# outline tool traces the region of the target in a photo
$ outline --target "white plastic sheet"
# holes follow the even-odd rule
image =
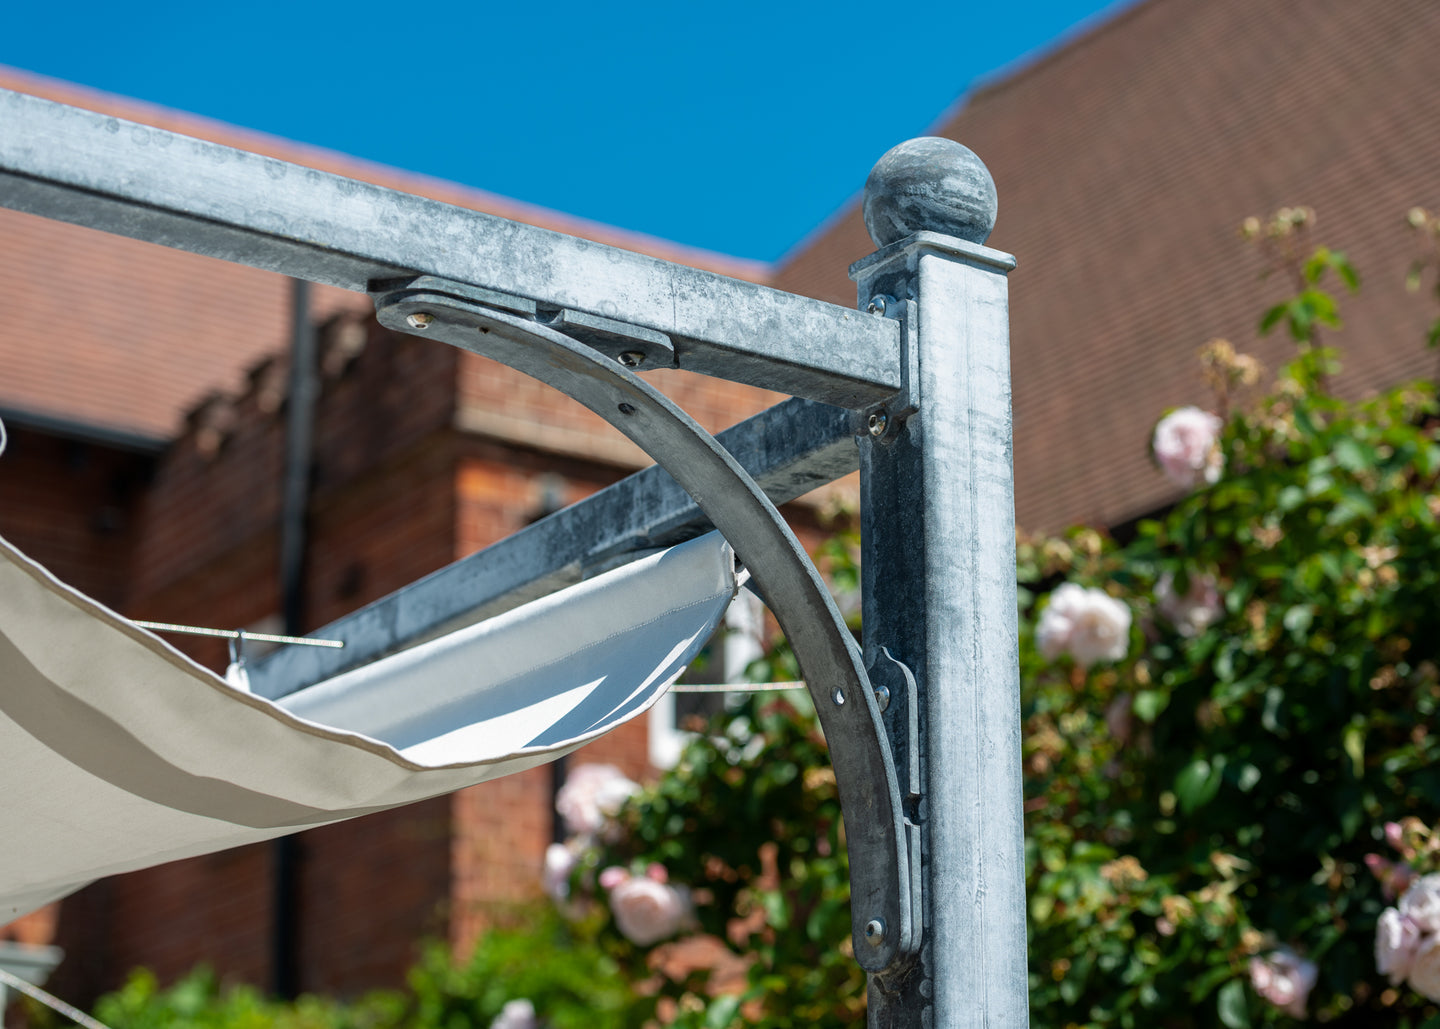
[[[16,917],[99,877],[255,841],[416,801],[552,761],[645,711],[682,671],[715,629],[735,591],[733,552],[713,534],[622,567],[513,611],[308,688],[276,703],[236,690],[159,639],[64,584],[0,539],[0,882],[0,922]]]

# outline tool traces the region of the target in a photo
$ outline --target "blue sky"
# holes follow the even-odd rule
[[[744,1],[720,5],[645,3],[352,3],[341,6],[259,1],[243,5],[82,3],[12,4],[0,31],[0,63],[302,141],[700,247],[764,261],[778,258],[858,191],[873,162],[892,144],[924,132],[969,88],[1046,50],[1095,19],[1114,16],[1129,0],[1033,0],[1029,3],[793,4]]]

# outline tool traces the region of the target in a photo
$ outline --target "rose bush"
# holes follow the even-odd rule
[[[1359,286],[1345,255],[1309,242],[1315,213],[1296,207],[1247,228],[1268,266],[1295,291],[1266,310],[1261,331],[1285,328],[1297,348],[1265,396],[1245,395],[1259,381],[1258,362],[1220,339],[1203,347],[1201,374],[1212,395],[1161,420],[1152,439],[1157,465],[1187,491],[1170,509],[1118,541],[1088,529],[1020,542],[1022,598],[1036,628],[1022,629],[1033,1021],[1038,1026],[1251,1026],[1308,1019],[1339,1025],[1440,1026],[1440,950],[1426,925],[1440,924],[1439,848],[1417,826],[1440,817],[1440,740],[1429,730],[1440,701],[1440,447],[1434,386],[1418,382],[1354,401],[1331,391],[1339,356],[1321,335],[1339,328],[1339,304],[1326,285]],[[1058,594],[1073,587],[1104,592],[1135,613],[1128,654],[1110,664],[1066,661],[1043,629]]]

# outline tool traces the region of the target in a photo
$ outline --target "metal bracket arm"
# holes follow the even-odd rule
[[[857,963],[871,974],[891,969],[918,952],[921,927],[912,887],[912,867],[920,855],[909,839],[893,757],[861,654],[820,577],[779,512],[736,460],[680,408],[621,363],[543,323],[463,295],[464,287],[442,290],[433,279],[418,289],[406,288],[374,295],[379,322],[396,331],[431,337],[501,362],[564,392],[609,422],[653,457],[690,495],[736,550],[770,605],[803,670],[829,747],[844,815],[851,876],[852,936]]]

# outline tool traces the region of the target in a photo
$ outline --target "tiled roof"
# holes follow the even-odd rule
[[[985,160],[997,183],[1000,216],[990,245],[1017,254],[1020,266],[1010,275],[1018,512],[1022,526],[1053,529],[1081,519],[1112,525],[1167,502],[1175,494],[1147,459],[1148,432],[1165,407],[1208,401],[1193,355],[1209,337],[1224,336],[1274,367],[1288,356],[1283,339],[1256,339],[1257,316],[1284,288],[1277,278],[1260,282],[1261,258],[1236,237],[1241,219],[1296,203],[1318,210],[1317,239],[1348,251],[1366,281],[1359,297],[1342,299],[1346,369],[1338,388],[1350,395],[1436,370],[1436,357],[1423,348],[1424,328],[1440,311],[1404,289],[1405,270],[1417,246],[1402,222],[1411,205],[1440,208],[1440,4],[1427,0],[1358,3],[1348,0],[1148,0],[1032,65],[975,93],[935,130],[970,146]],[[856,206],[787,260],[775,285],[842,303],[855,303],[846,265],[872,250]]]
[[[289,285],[282,276],[0,209],[0,279],[6,283],[8,304],[0,329],[0,411],[19,411],[49,419],[158,439],[171,439],[181,431],[186,413],[209,395],[245,392],[246,370],[284,347],[289,329]],[[626,248],[744,278],[763,279],[769,266],[698,250],[549,211],[476,190],[391,169],[333,153],[0,67],[0,87],[43,97]],[[311,296],[317,320],[343,309],[368,309],[368,300],[356,294],[318,286]]]

